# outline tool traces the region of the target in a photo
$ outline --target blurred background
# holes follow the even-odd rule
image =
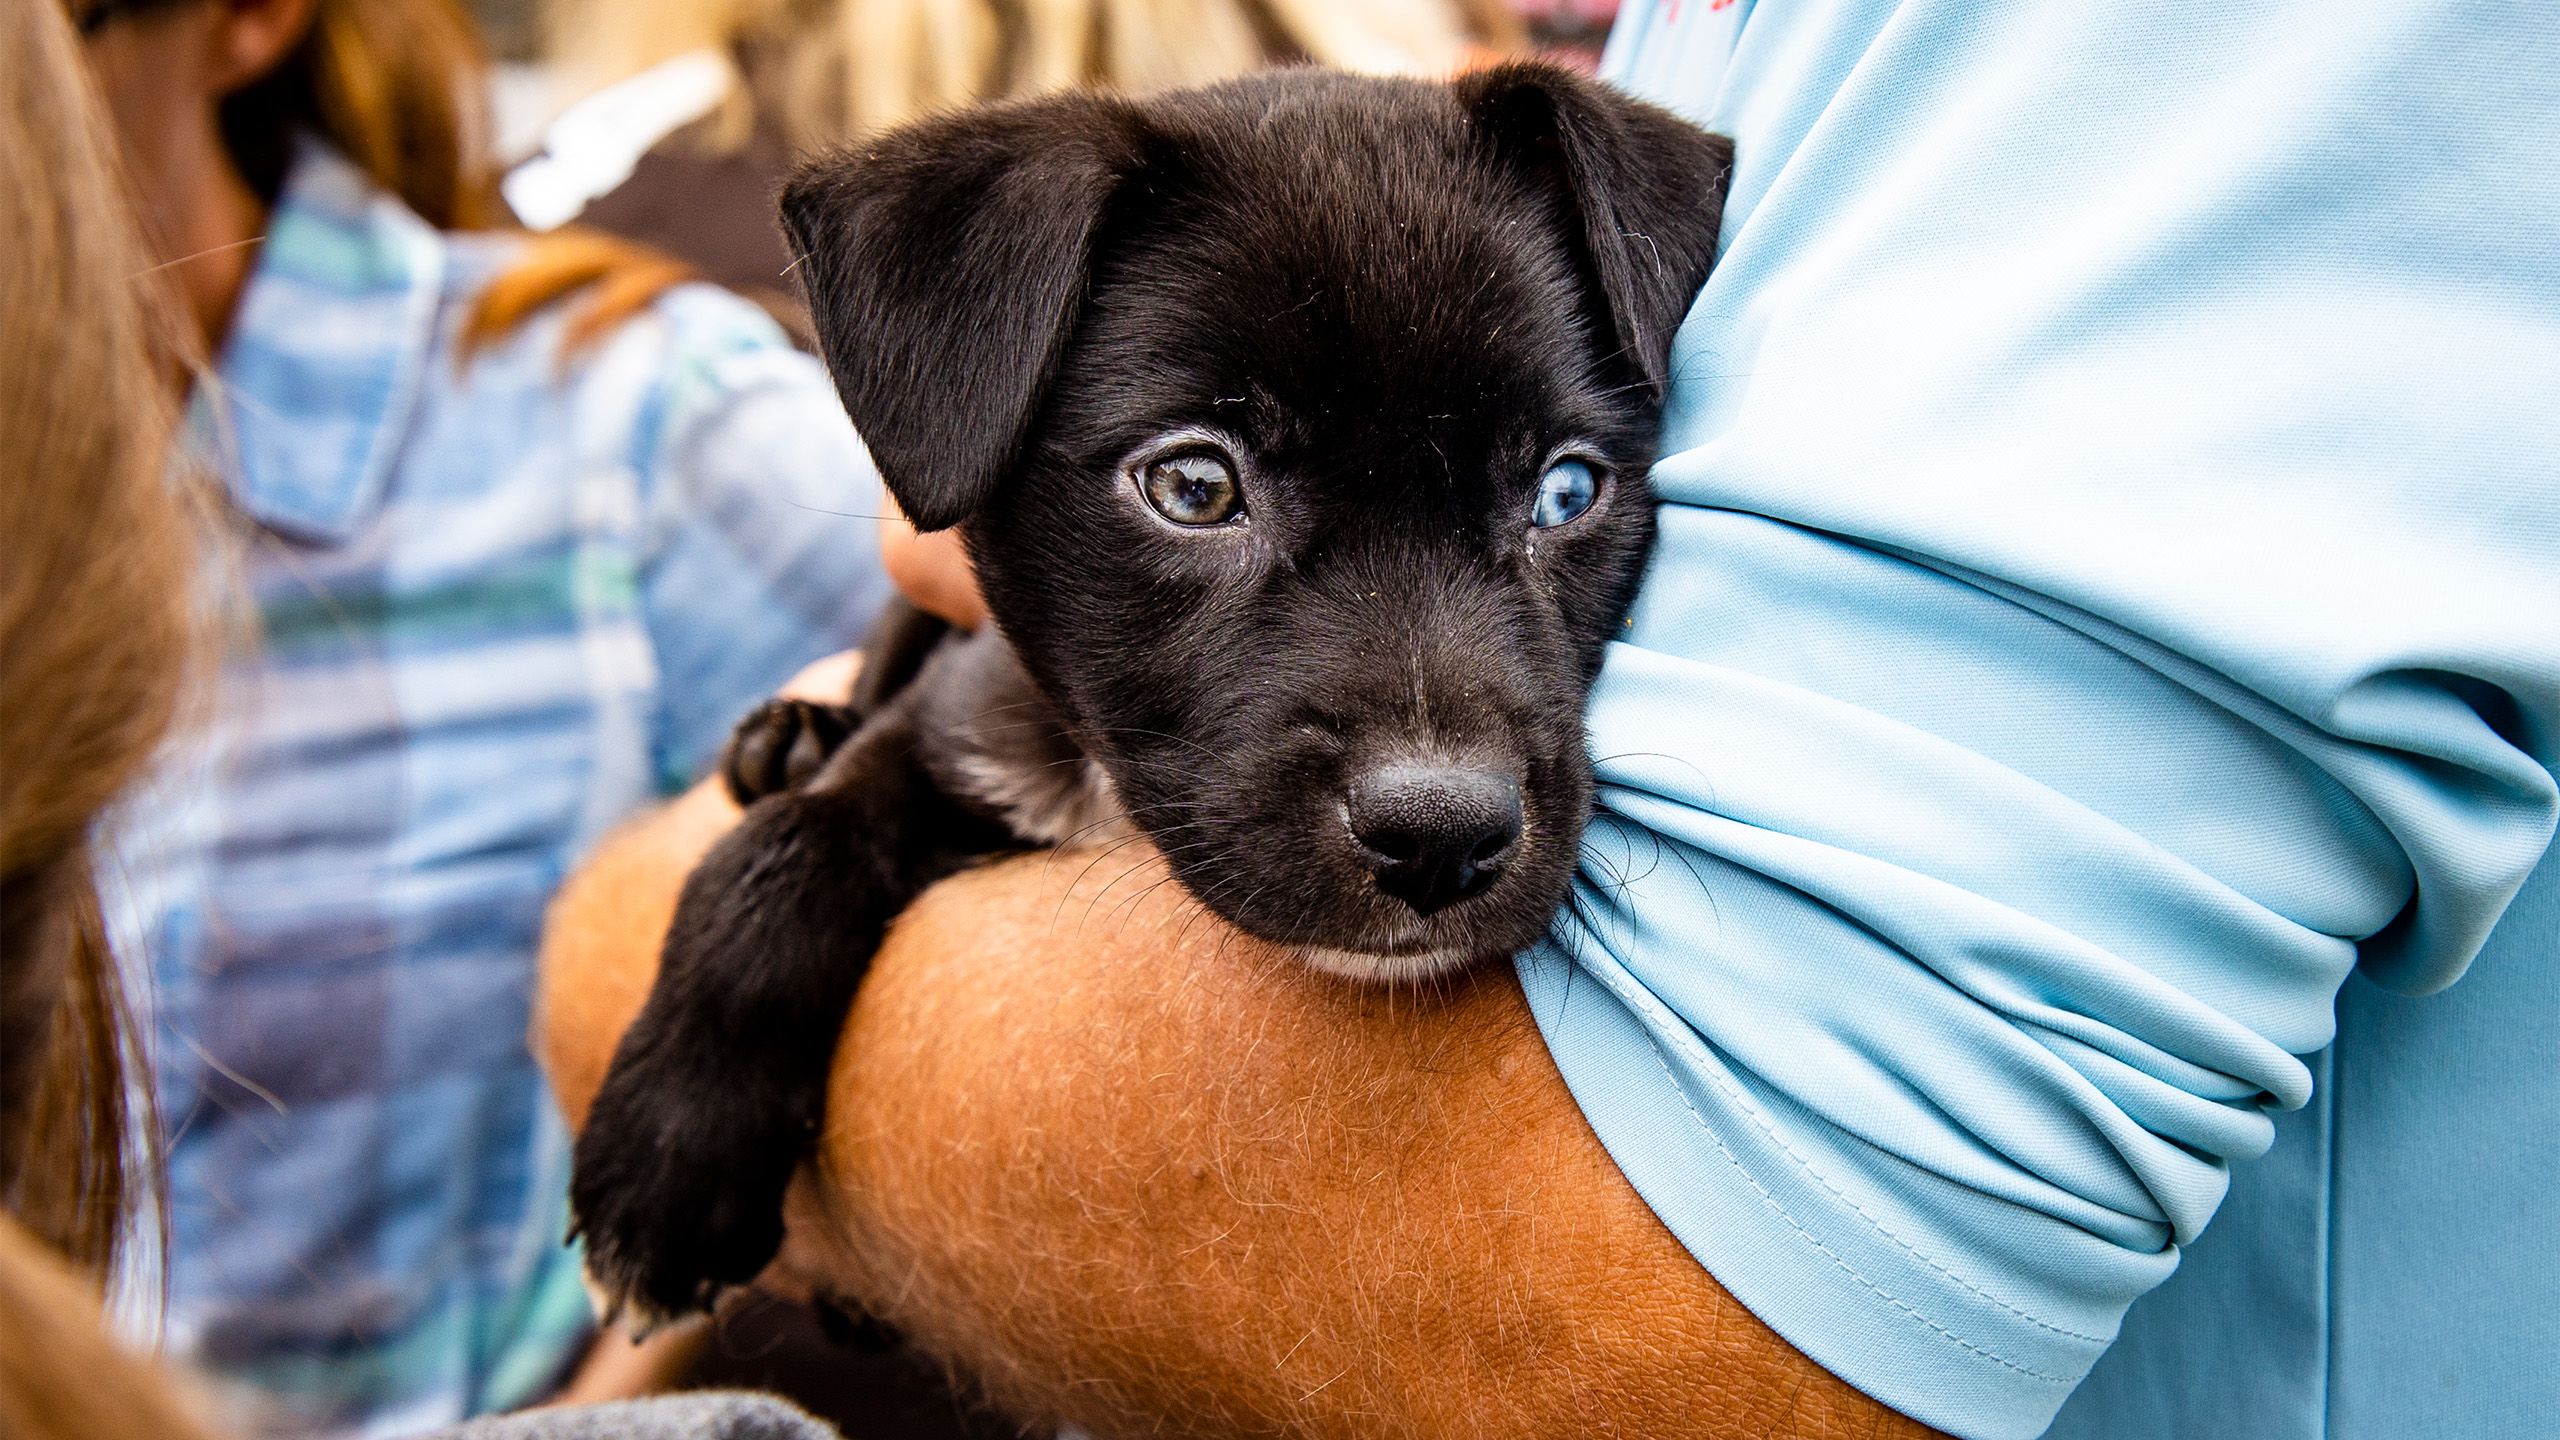
[[[576,222],[666,251],[704,276],[759,301],[805,342],[805,323],[777,281],[789,258],[763,213],[790,157],[953,105],[1091,84],[1133,93],[1212,81],[1273,64],[1309,62],[1367,72],[1439,74],[1506,54],[1533,52],[1587,68],[1595,64],[1618,0],[868,0],[476,0],[496,58],[494,134],[510,210],[535,231]]]

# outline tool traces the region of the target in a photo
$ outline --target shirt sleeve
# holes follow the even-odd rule
[[[662,302],[673,339],[655,410],[640,426],[644,539],[642,599],[658,672],[660,696],[653,755],[662,787],[682,788],[711,764],[735,721],[811,660],[859,644],[890,591],[876,545],[883,487],[821,366],[789,345],[765,316],[726,293],[688,286]]]
[[[1709,6],[1631,5],[1612,57],[1661,101],[1737,138],[1721,263],[1681,332],[1658,469],[1664,533],[1637,607],[1594,692],[1590,727],[1602,795],[1572,913],[1519,971],[1559,1067],[1606,1146],[1653,1208],[1724,1286],[1811,1358],[1905,1413],[1970,1440],[2034,1437],[2217,1208],[2230,1165],[2266,1149],[2273,1111],[2303,1105],[2350,969],[2407,992],[2452,984],[2551,840],[2560,741],[2560,490],[2560,184],[2543,119],[2560,109],[2560,17],[2528,7],[1872,2],[1750,9],[1723,77],[1645,62]]]

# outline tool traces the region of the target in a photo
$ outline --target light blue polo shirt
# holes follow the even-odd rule
[[[2080,0],[1635,0],[1611,46],[1611,75],[1738,142],[1720,263],[1680,333],[1662,448],[1663,542],[1590,716],[1603,796],[1580,889],[1587,918],[1520,966],[1557,1062],[1605,1144],[1663,1220],[1732,1293],[1812,1358],[1902,1411],[1963,1437],[2483,1437],[2560,1435],[2560,1327],[2548,1302],[2560,1239],[2560,873],[2547,867],[2492,938],[2553,836],[2560,755],[2560,8],[2483,0],[2084,3]]]

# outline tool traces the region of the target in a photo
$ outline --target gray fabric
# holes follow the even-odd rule
[[[777,1397],[743,1392],[708,1392],[580,1407],[531,1411],[486,1418],[434,1433],[423,1440],[840,1440],[837,1431]]]

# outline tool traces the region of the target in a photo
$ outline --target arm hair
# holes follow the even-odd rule
[[[1806,1360],[1726,1294],[1650,1213],[1594,1139],[1553,1067],[1508,967],[1486,967],[1427,990],[1370,989],[1316,974],[1205,916],[1141,845],[1018,858],[946,880],[900,918],[860,995],[838,1056],[820,1155],[795,1188],[790,1241],[771,1281],[853,1298],[977,1381],[1006,1413],[1028,1422],[1070,1421],[1104,1436],[1496,1437],[1928,1436]],[[682,874],[737,814],[708,786],[624,831],[563,893],[553,912],[536,1040],[572,1120],[581,1118],[620,1032],[641,1005]]]

